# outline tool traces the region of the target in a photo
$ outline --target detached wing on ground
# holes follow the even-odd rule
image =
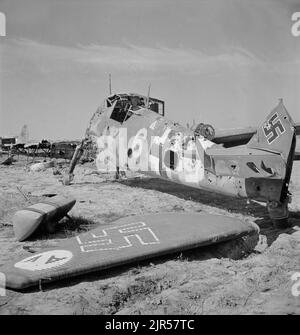
[[[120,219],[109,225],[103,225],[88,232],[60,242],[53,248],[46,249],[38,253],[26,255],[1,267],[0,271],[5,275],[7,287],[14,289],[22,289],[27,287],[88,273],[95,271],[102,271],[107,275],[108,269],[114,267],[154,257],[234,239],[247,235],[258,237],[259,228],[254,224],[241,221],[236,218],[199,213],[176,213],[151,214],[127,217]]]

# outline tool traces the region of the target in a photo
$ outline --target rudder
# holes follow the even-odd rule
[[[283,103],[282,99],[280,99],[279,103],[271,112],[267,117],[265,121],[258,127],[257,131],[250,140],[247,145],[248,148],[257,149],[268,151],[281,154],[281,155],[287,164],[289,156],[292,146],[293,148],[293,142],[296,135],[295,134],[294,122],[285,107]]]

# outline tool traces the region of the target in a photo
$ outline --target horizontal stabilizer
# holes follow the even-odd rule
[[[63,218],[71,210],[74,205],[76,201],[75,199],[67,198],[60,196],[55,196],[50,199],[46,201],[42,201],[18,211],[14,214],[13,219],[13,225],[15,236],[18,241],[24,241],[34,233],[39,227],[48,223],[52,223],[57,222]]]

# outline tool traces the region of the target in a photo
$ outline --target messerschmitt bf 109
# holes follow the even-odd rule
[[[288,214],[288,204],[290,196],[288,189],[293,164],[296,141],[296,127],[281,100],[271,112],[263,123],[254,131],[246,144],[234,146],[234,144],[244,140],[248,133],[240,132],[238,137],[229,132],[222,136],[229,148],[216,143],[219,138],[214,135],[210,126],[202,125],[192,130],[164,118],[164,101],[137,94],[115,94],[109,96],[92,117],[85,137],[75,150],[68,173],[64,178],[65,184],[70,183],[76,163],[88,143],[93,143],[96,148],[96,164],[99,171],[123,171],[128,169],[193,187],[232,196],[252,199],[266,203],[271,218],[276,225],[283,226],[287,224]],[[251,222],[243,222],[237,218],[201,213],[181,213],[177,212],[130,216],[125,217],[106,225],[101,225],[87,232],[61,242],[38,253],[24,255],[17,260],[8,263],[0,268],[6,279],[5,286],[14,289],[21,289],[39,284],[79,275],[94,271],[108,270],[110,268],[158,256],[244,237],[254,241],[258,238],[259,227]],[[64,208],[60,215],[64,215],[74,204],[75,200],[64,202],[58,206],[52,200],[26,208],[15,215],[15,223],[20,225],[15,230],[21,241],[31,233],[36,224],[49,218],[41,208],[50,210],[53,216],[56,210]],[[24,225],[24,215],[27,215],[27,225]]]
[[[65,176],[65,184],[69,183],[73,176],[74,167],[87,141],[91,140],[97,147],[96,165],[100,171],[124,170],[128,169],[193,187],[226,195],[250,199],[265,203],[270,216],[275,225],[280,226],[287,225],[288,213],[288,206],[290,195],[288,188],[293,164],[296,141],[296,129],[293,121],[282,101],[272,110],[260,126],[251,135],[245,145],[237,145],[226,148],[222,145],[214,143],[219,139],[210,140],[196,131],[187,128],[164,117],[164,102],[158,99],[136,94],[113,94],[106,98],[91,119],[85,138],[75,151],[69,170],[69,174]],[[234,137],[234,133],[227,136],[227,140]]]

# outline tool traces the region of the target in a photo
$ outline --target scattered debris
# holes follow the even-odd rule
[[[53,175],[62,175],[62,174],[59,170],[58,168],[53,168]]]
[[[47,162],[41,162],[33,164],[30,166],[30,170],[34,172],[38,172],[43,171],[49,168],[54,167],[56,162],[55,159],[54,159]]]
[[[13,159],[13,155],[10,156],[1,163],[1,165],[6,165],[7,166],[12,164],[14,160]]]
[[[38,203],[22,209],[16,212],[13,218],[13,227],[15,235],[18,241],[24,241],[34,233],[38,228],[47,232],[53,233],[55,230],[56,223],[66,216],[75,204],[76,200],[60,196],[56,196],[51,198],[51,200],[45,200]]]

